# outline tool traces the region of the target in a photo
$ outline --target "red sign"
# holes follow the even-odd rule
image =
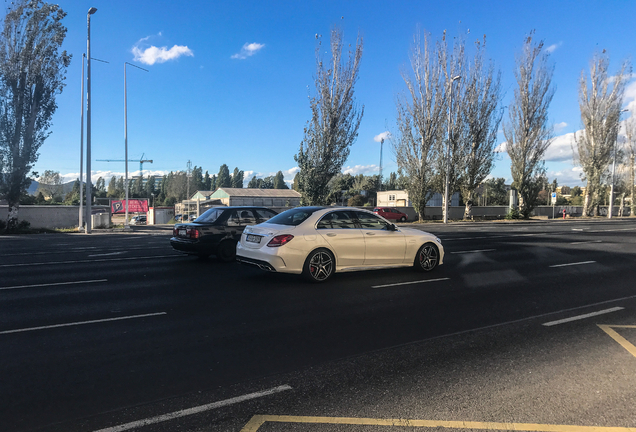
[[[148,213],[148,199],[128,199],[128,213]],[[111,209],[113,214],[126,213],[125,204],[126,200],[111,200]]]

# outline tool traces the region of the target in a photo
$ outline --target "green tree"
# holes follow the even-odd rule
[[[154,176],[149,175],[147,179],[146,183],[144,186],[144,194],[146,198],[150,198],[154,195],[156,195],[155,186],[156,181]]]
[[[253,176],[251,180],[249,182],[247,186],[249,188],[258,188],[258,180],[256,176]]]
[[[232,186],[230,187],[237,188],[243,188],[244,175],[243,171],[238,169],[236,166],[233,172],[231,183],[232,181]]]
[[[203,184],[204,182],[204,189],[208,191],[212,190],[212,185],[211,178],[207,170],[206,171],[204,177]]]
[[[8,201],[7,231],[18,229],[19,199],[32,181],[27,177],[38,157],[38,151],[48,136],[52,117],[57,107],[56,96],[62,92],[66,71],[71,59],[66,51],[59,52],[68,30],[61,23],[66,14],[58,5],[46,3],[39,0],[16,0],[8,7],[0,40],[0,153],[0,197]]]
[[[508,193],[505,183],[505,178],[492,178],[484,181],[483,186],[484,201],[484,205],[497,206],[503,206],[509,204],[509,200]]]
[[[312,117],[305,128],[299,151],[294,157],[300,169],[298,187],[302,191],[304,204],[314,205],[325,204],[329,193],[328,184],[331,179],[340,172],[349,155],[351,146],[356,140],[361,119],[364,111],[364,106],[359,112],[355,104],[354,89],[358,76],[363,47],[362,37],[358,37],[354,53],[350,52],[347,60],[343,59],[342,53],[344,47],[342,33],[337,27],[331,30],[331,55],[328,61],[323,60],[322,55],[323,50],[320,39],[316,48],[316,70],[315,79],[316,95],[310,99]]]
[[[201,167],[195,166],[192,170],[190,181],[190,187],[191,195],[195,193],[192,191],[206,190],[205,187],[204,179]]]
[[[274,177],[273,186],[274,189],[288,189],[290,188],[286,185],[282,171],[278,171]]]
[[[224,164],[220,166],[220,167],[216,183],[217,188],[230,187],[232,187],[232,179],[231,179],[228,166]]]
[[[107,189],[107,197],[112,198],[113,198],[117,197],[116,193],[117,181],[116,177],[112,176]]]
[[[116,190],[116,196],[119,198],[125,198],[125,190],[124,179],[121,175],[117,181]]]

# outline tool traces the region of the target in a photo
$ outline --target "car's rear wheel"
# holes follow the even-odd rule
[[[235,260],[236,254],[236,243],[229,240],[225,240],[218,246],[216,255],[218,260],[222,262],[231,262]]]
[[[414,260],[414,268],[418,271],[427,272],[431,271],[436,268],[439,262],[439,251],[436,245],[432,243],[426,243],[422,245],[418,251]]]
[[[312,282],[324,282],[332,276],[335,270],[335,260],[331,252],[325,249],[319,249],[310,253],[305,262],[303,269],[303,276],[308,280]]]
[[[406,217],[404,216],[402,216],[399,220],[400,222],[404,222],[406,221]]]

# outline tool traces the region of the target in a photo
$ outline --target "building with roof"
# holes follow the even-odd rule
[[[295,207],[300,205],[301,194],[294,190],[290,189],[270,189],[248,188],[228,188],[224,187],[218,189],[211,195],[209,199],[214,200],[220,200],[225,206],[254,206],[277,207]]]

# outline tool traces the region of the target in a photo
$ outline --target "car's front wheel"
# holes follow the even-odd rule
[[[422,245],[418,251],[414,260],[414,267],[417,271],[428,272],[433,270],[438,265],[439,261],[439,251],[436,245],[432,243],[426,243]]]
[[[335,260],[331,252],[325,249],[319,249],[310,253],[305,262],[303,269],[303,276],[308,280],[312,282],[324,282],[330,278],[333,274],[335,269]]]
[[[218,260],[222,262],[231,262],[235,260],[236,254],[236,244],[229,240],[225,240],[218,246],[216,255]]]

